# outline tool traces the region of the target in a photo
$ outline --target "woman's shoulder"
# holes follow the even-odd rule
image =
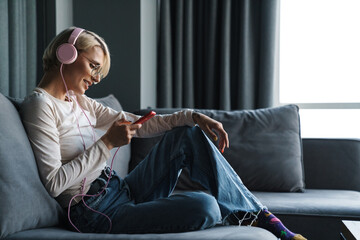
[[[102,106],[98,101],[84,94],[85,95],[78,95],[78,98],[77,98],[80,105],[85,109],[89,111],[96,111],[101,106]]]
[[[47,131],[51,132],[55,130],[59,122],[58,119],[58,114],[54,105],[51,99],[44,93],[35,89],[26,97],[20,106],[20,110],[19,112],[23,123],[25,127],[29,133],[34,134],[32,137],[36,136],[35,132],[40,131]]]
[[[53,103],[49,96],[38,88],[36,88],[26,97],[25,98],[21,105],[21,109],[28,108],[37,108],[47,106],[52,108],[53,107]]]

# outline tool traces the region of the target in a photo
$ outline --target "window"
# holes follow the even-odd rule
[[[360,138],[360,13],[360,0],[286,0],[281,2],[280,11],[280,60],[279,83],[279,104],[296,103],[300,108],[302,137]]]

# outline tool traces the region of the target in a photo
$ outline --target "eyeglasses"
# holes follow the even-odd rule
[[[97,65],[96,67],[91,70],[91,77],[96,80],[98,80],[93,83],[95,84],[99,83],[103,78],[103,74],[101,73],[101,69],[100,65]]]
[[[90,59],[83,55],[81,55],[85,58],[90,62],[91,74],[90,72],[92,79],[96,80],[92,83],[95,84],[96,84],[100,82],[103,78],[103,74],[101,72],[102,69],[99,64],[94,64]]]

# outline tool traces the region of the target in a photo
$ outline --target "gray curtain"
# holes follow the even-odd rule
[[[36,49],[37,45],[36,38],[36,0],[0,0],[0,54],[1,58],[0,65],[0,91],[3,95],[19,98],[26,96],[36,85],[37,54]]]
[[[274,82],[277,72],[277,46],[278,32],[279,0],[158,0],[159,5],[158,22],[158,79],[157,88],[158,94],[157,107],[184,107],[232,110],[237,109],[253,109],[273,106],[273,90]]]

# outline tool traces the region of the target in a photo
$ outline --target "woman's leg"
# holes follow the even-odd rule
[[[214,197],[208,194],[199,192],[187,192],[180,194],[175,194],[165,198],[161,198],[151,201],[139,203],[130,202],[117,207],[111,215],[113,225],[112,228],[111,233],[166,233],[190,231],[209,228],[215,226],[221,219],[219,207]]]
[[[156,199],[155,200],[141,203],[136,203],[129,198],[129,194],[128,187],[124,180],[116,175],[113,175],[106,189],[102,192],[100,196],[86,197],[83,202],[71,207],[71,220],[74,225],[68,228],[74,230],[74,226],[82,232],[103,233],[155,233],[182,232],[208,228],[213,226],[221,220],[220,210],[216,200],[213,196],[202,192],[188,192],[181,194],[175,194],[169,197]],[[108,178],[104,177],[96,181],[102,180],[104,186]]]
[[[130,188],[131,194],[137,204],[168,196],[172,193],[182,169],[186,166],[190,171],[190,175],[193,180],[202,184],[216,199],[220,208],[221,214],[223,220],[229,216],[239,212],[252,214],[259,213],[260,219],[258,226],[269,230],[283,239],[306,239],[299,235],[295,235],[286,229],[279,220],[275,229],[273,224],[277,219],[273,214],[269,215],[265,207],[260,202],[243,184],[239,177],[210,140],[205,135],[200,128],[196,127],[191,128],[187,127],[179,127],[165,134],[160,143],[155,146],[149,154],[125,179]],[[288,231],[288,236],[281,235],[284,231]]]
[[[192,137],[190,128],[179,128],[166,134],[162,140],[140,164],[124,180],[116,177],[111,181],[106,190],[100,197],[88,199],[86,202],[91,208],[104,214],[110,217],[112,226],[110,228],[110,222],[103,216],[89,209],[82,204],[74,208],[72,215],[76,221],[76,226],[81,226],[81,231],[86,232],[106,232],[111,228],[111,233],[133,233],[156,232],[172,232],[187,231],[212,227],[221,220],[219,205],[214,197],[205,193],[190,193],[173,195],[169,197],[173,190],[181,170],[192,157],[184,152],[189,152],[188,139]],[[214,176],[212,176],[212,185],[216,185]]]
[[[163,197],[168,197],[172,192],[179,176],[183,167],[188,167],[192,179],[202,184],[217,199],[223,219],[232,213],[241,211],[246,212],[257,212],[264,207],[250,191],[245,187],[240,179],[226,160],[209,139],[205,135],[199,127],[180,127],[172,130],[165,134],[161,141],[156,145],[145,159],[124,179],[129,186],[133,198],[136,203],[140,203],[154,200]]]

